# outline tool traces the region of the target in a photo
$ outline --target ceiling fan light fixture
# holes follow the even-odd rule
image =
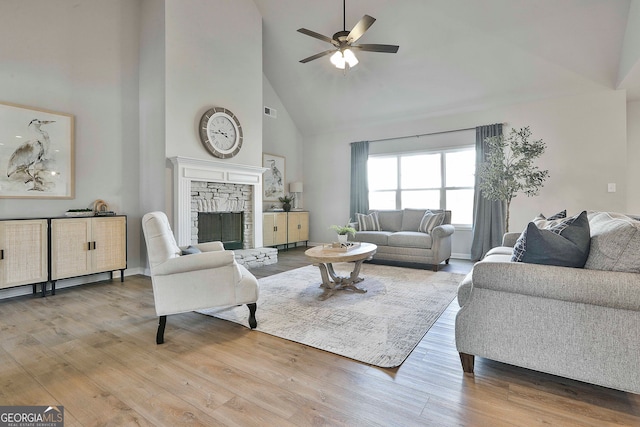
[[[348,64],[350,68],[351,68],[358,64],[359,62],[354,53],[349,49],[345,49],[343,50],[339,50],[334,53],[330,58],[331,63],[337,68],[341,69],[345,69],[345,66]]]
[[[345,49],[343,53],[344,59],[349,65],[350,69],[351,68],[358,64],[359,62],[355,55],[351,49]]]

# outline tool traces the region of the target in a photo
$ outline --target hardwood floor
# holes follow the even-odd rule
[[[0,301],[0,405],[64,405],[66,426],[125,425],[174,426],[186,425],[221,426],[530,426],[542,425],[577,426],[640,425],[640,395],[624,393],[476,358],[475,376],[463,375],[454,341],[454,320],[458,307],[455,299],[401,367],[384,370],[248,329],[237,324],[193,313],[168,316],[165,345],[155,345],[156,320],[150,278],[132,275],[123,281],[104,282],[57,290],[57,296],[42,298],[29,296]],[[251,270],[259,278],[306,265],[304,247],[280,252],[278,264]],[[471,263],[453,260],[444,270],[467,272]]]

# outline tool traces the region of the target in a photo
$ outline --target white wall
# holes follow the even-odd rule
[[[636,101],[627,103],[627,131],[628,135],[627,178],[628,185],[627,198],[627,213],[640,214],[640,121],[640,101]]]
[[[244,135],[242,149],[235,157],[224,161],[246,165],[261,166],[262,137],[262,22],[260,14],[252,0],[166,0],[166,105],[166,157],[181,156],[200,159],[217,160],[204,147],[200,141],[198,127],[201,116],[210,108],[215,106],[228,108],[239,118]]]
[[[566,208],[570,214],[585,209],[627,211],[627,171],[626,103],[624,91],[607,90],[584,95],[558,98],[498,107],[493,109],[446,116],[417,118],[406,122],[382,123],[338,134],[322,134],[305,138],[305,183],[308,210],[323,221],[311,221],[311,239],[316,242],[329,241],[331,233],[327,228],[330,224],[341,223],[349,214],[349,192],[350,142],[413,135],[464,128],[493,123],[507,123],[507,127],[519,128],[529,125],[535,138],[542,138],[549,147],[538,163],[541,168],[550,170],[550,177],[538,197],[528,198],[521,194],[512,201],[510,230],[521,230],[538,213],[550,214]],[[607,183],[616,183],[618,192],[607,193]],[[459,234],[453,238],[468,238]]]
[[[15,218],[57,216],[72,208],[86,208],[96,199],[104,199],[115,212],[129,215],[129,224],[139,218],[138,198],[139,130],[138,111],[138,28],[140,13],[138,1],[124,0],[103,1],[99,0],[61,0],[55,1],[24,0],[0,2],[0,48],[2,65],[0,69],[0,101],[74,114],[75,118],[75,174],[76,194],[73,200],[50,200],[0,199],[0,218]],[[128,240],[129,267],[134,269],[140,265],[139,252],[139,239],[134,237]],[[1,172],[7,165],[0,165]]]
[[[303,139],[301,134],[280,99],[267,79],[263,75],[263,101],[264,105],[277,110],[277,118],[263,116],[263,152],[285,157],[285,176],[286,186],[285,191],[288,191],[288,184],[292,182],[303,181],[304,192],[299,195],[298,204],[298,208],[305,208],[304,199],[307,184],[304,180],[303,167]],[[263,204],[263,210],[267,210],[274,202],[268,202]]]

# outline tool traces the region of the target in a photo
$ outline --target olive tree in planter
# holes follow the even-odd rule
[[[480,178],[479,186],[485,198],[494,201],[502,201],[506,203],[505,231],[509,231],[510,206],[513,198],[521,192],[529,196],[535,196],[543,186],[545,181],[549,176],[548,170],[541,170],[534,164],[534,160],[540,157],[546,149],[546,145],[541,139],[530,141],[531,132],[528,126],[518,130],[512,129],[506,138],[502,135],[486,138],[485,142],[487,146],[485,160],[479,167],[478,173]]]

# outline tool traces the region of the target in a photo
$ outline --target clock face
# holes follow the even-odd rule
[[[219,158],[229,158],[235,156],[240,150],[242,143],[242,129],[237,118],[231,111],[220,107],[216,107],[207,111],[202,117],[200,123],[200,134],[201,140],[206,149],[213,155]]]

